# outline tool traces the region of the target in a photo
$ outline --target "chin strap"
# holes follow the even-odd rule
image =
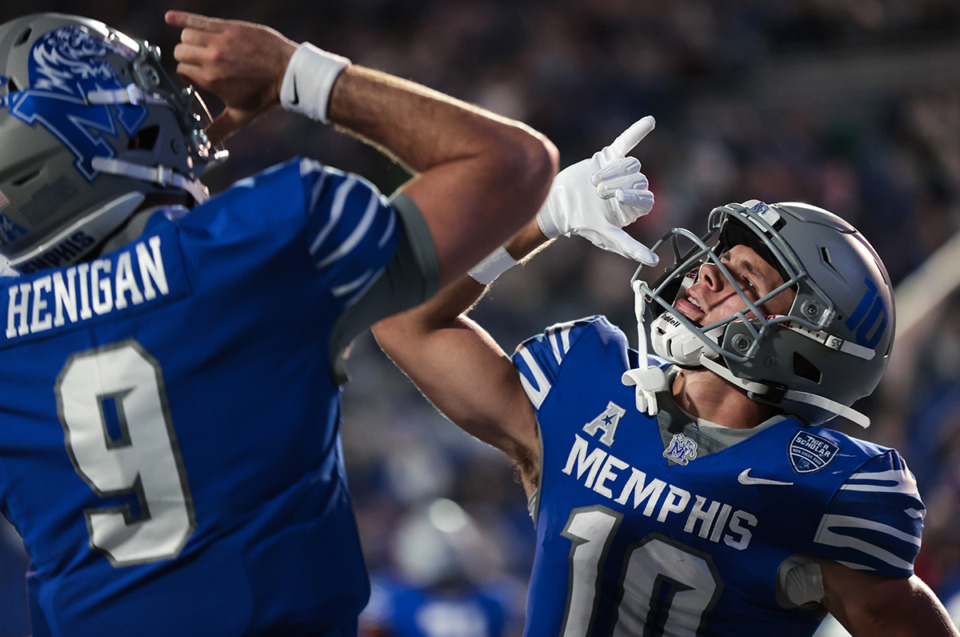
[[[870,427],[870,418],[848,406],[815,394],[790,389],[784,391],[782,400],[812,405],[823,410],[843,417],[864,428]],[[743,379],[737,377],[726,367],[702,355],[699,363],[705,368],[721,377],[728,382],[753,394],[761,396],[768,393],[770,389],[768,385]]]
[[[639,411],[650,416],[655,416],[658,412],[656,392],[665,390],[667,386],[666,376],[661,368],[655,365],[649,365],[646,332],[644,325],[645,297],[640,290],[641,281],[634,281],[632,285],[635,296],[635,311],[638,327],[638,339],[639,367],[623,373],[621,381],[625,386],[635,386],[636,398],[636,406]]]
[[[91,164],[94,169],[104,173],[128,177],[157,184],[166,187],[174,186],[190,194],[197,203],[202,203],[209,198],[209,190],[198,180],[192,180],[170,168],[161,165],[150,167],[126,161],[102,157],[94,157]],[[85,97],[90,104],[128,104],[137,105],[142,103],[166,105],[166,100],[146,93],[136,84],[132,83],[127,86],[116,89],[101,89],[88,92]],[[226,158],[226,152],[217,152],[213,159],[217,160]]]
[[[114,89],[100,89],[88,92],[86,95],[87,101],[91,104],[128,104],[137,105],[142,103],[157,104],[166,104],[166,101],[143,92],[136,84],[132,83],[125,87]]]
[[[112,159],[101,157],[92,158],[91,164],[94,169],[104,173],[129,177],[143,181],[155,183],[165,187],[173,186],[189,193],[197,203],[202,203],[209,198],[209,193],[206,187],[198,180],[192,180],[175,171],[171,168],[160,166],[149,167],[122,160]]]
[[[710,359],[706,355],[702,354],[698,363],[703,367],[721,377],[728,382],[740,388],[758,395],[766,394],[769,390],[769,386],[765,384],[751,381],[737,377],[725,366],[720,364],[715,361]]]
[[[787,390],[784,395],[784,400],[812,405],[824,410],[841,416],[851,421],[863,428],[868,428],[871,423],[870,419],[862,413],[857,411],[850,407],[815,394],[793,390]]]

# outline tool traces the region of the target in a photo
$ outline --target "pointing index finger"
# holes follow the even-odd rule
[[[616,155],[623,157],[628,153],[648,134],[655,128],[655,120],[653,116],[646,116],[636,122],[617,137],[609,147]]]
[[[170,10],[165,13],[165,21],[169,25],[186,29],[190,28],[202,30],[215,30],[215,24],[220,21],[202,15],[183,11]]]

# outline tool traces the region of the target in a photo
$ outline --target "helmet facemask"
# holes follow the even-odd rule
[[[672,326],[680,325],[699,342],[709,357],[744,363],[755,355],[760,341],[768,335],[773,325],[791,320],[790,316],[768,316],[760,307],[789,288],[797,289],[804,276],[789,247],[781,241],[769,221],[746,205],[766,205],[751,201],[744,205],[732,204],[714,209],[708,217],[708,231],[702,238],[680,227],[672,230],[653,247],[657,251],[662,244],[669,244],[674,264],[651,285],[646,284],[641,277],[644,267],[638,269],[632,280],[640,281],[640,290],[654,306],[660,333],[651,335],[657,354],[680,365],[697,366],[700,357],[679,350],[672,354],[668,342],[660,337],[685,338]],[[677,310],[673,305],[699,277],[699,270],[707,263],[713,265],[743,303],[743,308],[722,319],[707,325],[698,325]],[[740,242],[753,249],[781,273],[784,283],[753,302],[721,259],[723,252]],[[804,319],[805,327],[819,331],[831,317],[829,299],[820,296],[825,311],[817,312],[817,323]],[[738,339],[727,338],[732,324],[737,324]],[[766,206],[767,218],[776,212]],[[737,227],[735,231],[729,232],[730,225]]]
[[[90,104],[153,105],[165,111],[157,123],[145,122],[130,140],[125,161],[99,157],[94,160],[94,168],[106,173],[124,175],[166,187],[171,186],[184,190],[199,204],[208,198],[208,191],[195,177],[212,161],[224,158],[227,154],[214,148],[205,131],[212,120],[205,103],[193,87],[183,86],[171,77],[162,66],[159,48],[145,41],[131,39],[116,32],[111,32],[107,42],[125,40],[134,56],[126,67],[120,66],[121,80],[130,82],[120,88],[89,91],[85,97]]]

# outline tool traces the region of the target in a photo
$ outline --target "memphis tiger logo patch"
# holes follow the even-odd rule
[[[698,455],[698,446],[696,441],[677,432],[673,436],[668,446],[662,454],[663,457],[674,462],[684,466],[692,460],[696,459]]]
[[[840,449],[839,445],[822,437],[806,431],[800,431],[794,435],[788,446],[788,453],[790,464],[797,473],[802,474],[814,473],[823,469],[833,461]]]

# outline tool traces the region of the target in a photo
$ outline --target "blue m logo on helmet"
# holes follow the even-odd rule
[[[855,330],[857,343],[873,349],[882,337],[888,326],[888,312],[885,302],[879,295],[879,288],[868,278],[864,280],[867,289],[852,315],[844,322],[848,329]]]
[[[88,97],[91,92],[123,89],[124,85],[112,66],[101,59],[106,55],[115,54],[129,59],[132,52],[90,35],[85,29],[73,24],[46,34],[36,42],[31,52],[29,66],[31,88],[7,95],[6,105],[12,115],[29,125],[41,124],[76,156],[75,167],[90,182],[99,174],[91,165],[93,157],[114,157],[116,153],[103,135],[118,136],[118,124],[128,136],[133,135],[149,115],[144,105],[125,104],[121,105],[91,104]]]

